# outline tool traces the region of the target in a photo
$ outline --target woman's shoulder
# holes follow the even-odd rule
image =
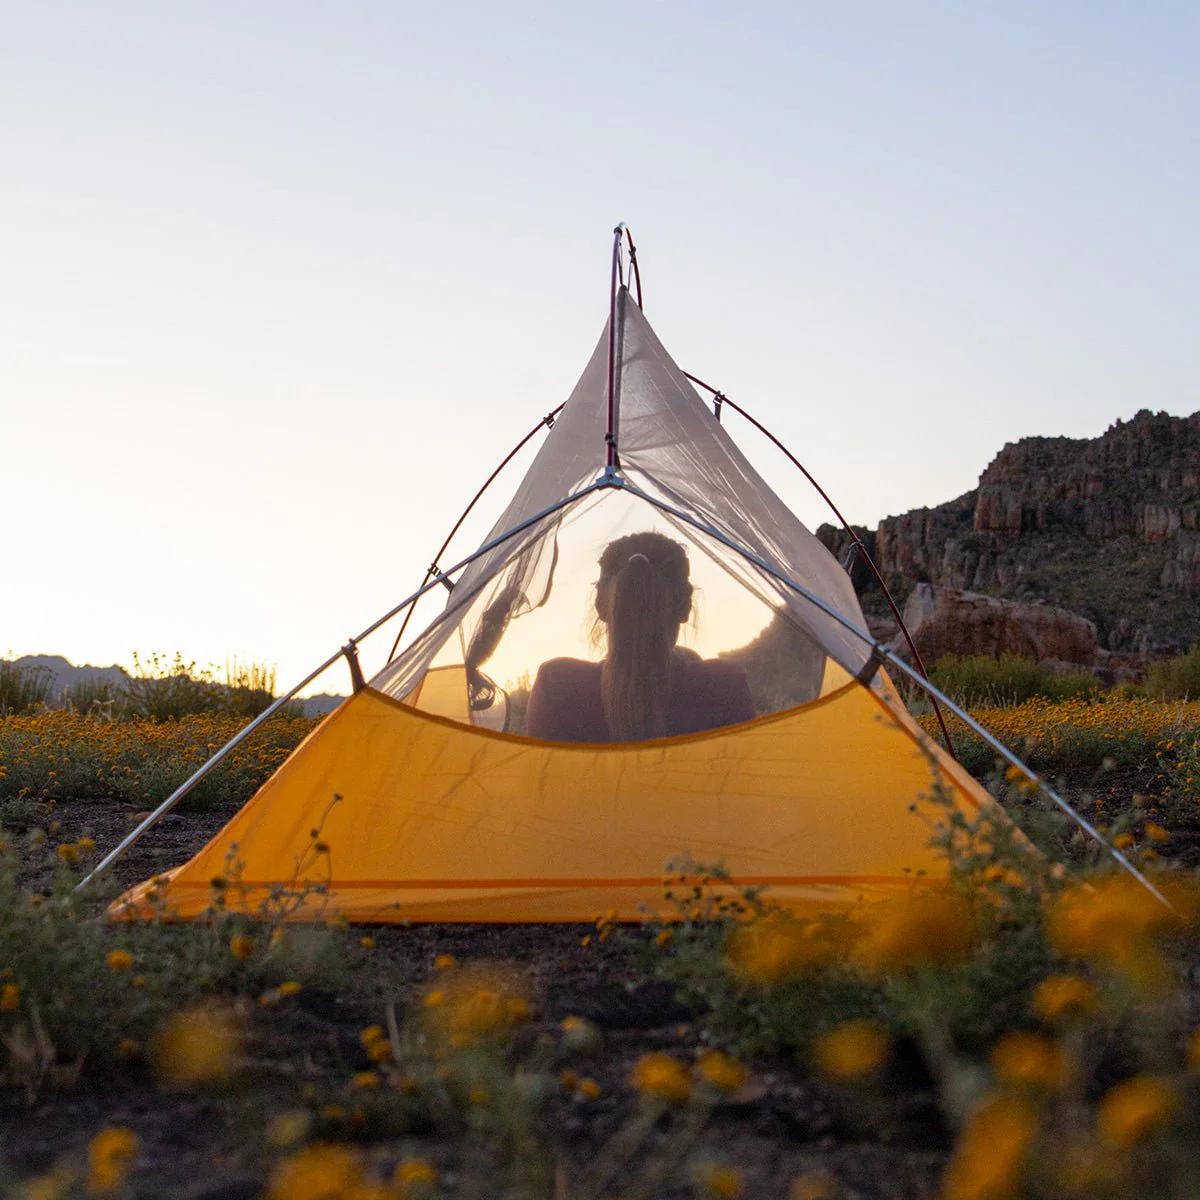
[[[583,682],[593,677],[598,677],[601,670],[601,663],[567,657],[558,657],[546,661],[539,666],[536,679],[545,685],[560,684],[566,685]]]

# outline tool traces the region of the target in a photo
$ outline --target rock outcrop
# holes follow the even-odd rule
[[[936,589],[928,583],[918,584],[909,597],[903,611],[904,621],[922,658],[929,664],[948,654],[998,656],[1009,653],[1029,658],[1092,666],[1099,665],[1100,653],[1095,624],[1078,615],[1052,605],[1020,603],[956,589]]]
[[[1093,439],[1031,437],[1004,447],[983,473],[977,489],[942,505],[884,519],[875,532],[858,533],[900,603],[920,584],[1067,610],[1093,623],[1100,649],[1147,656],[1178,651],[1200,640],[1200,413],[1184,418],[1144,411]],[[869,576],[861,570],[853,575],[868,615],[883,618],[885,610]],[[849,540],[844,532],[824,525],[818,535],[840,557]]]

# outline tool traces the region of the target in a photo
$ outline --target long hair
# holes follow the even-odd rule
[[[607,625],[607,652],[601,676],[602,703],[612,737],[617,741],[641,740],[666,734],[672,657],[680,626],[688,617],[693,603],[688,560],[683,546],[659,533],[648,531],[624,536],[609,544],[601,555],[596,605],[598,617]]]

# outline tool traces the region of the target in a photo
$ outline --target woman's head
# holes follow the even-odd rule
[[[659,736],[666,732],[671,660],[679,629],[691,613],[693,593],[684,546],[659,533],[648,531],[625,536],[609,544],[601,555],[596,602],[597,615],[606,627],[607,651],[602,679],[602,696],[610,730],[616,740],[633,740]]]

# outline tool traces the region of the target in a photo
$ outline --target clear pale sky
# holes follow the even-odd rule
[[[1184,415],[1200,408],[1200,154],[1200,6],[1181,3],[375,3],[49,3],[5,6],[0,24],[0,419],[5,507],[0,654],[53,653],[102,665],[154,650],[218,664],[234,653],[275,664],[289,685],[413,588],[449,525],[500,457],[572,388],[605,322],[611,227],[625,219],[638,241],[648,317],[681,366],[721,386],[787,442],[856,523],[961,495],[1004,443],[1034,434],[1091,437],[1143,407]],[[755,433],[729,428],[810,525],[826,514]],[[498,483],[490,517],[517,483],[516,473]],[[345,691],[344,670],[318,686]]]

